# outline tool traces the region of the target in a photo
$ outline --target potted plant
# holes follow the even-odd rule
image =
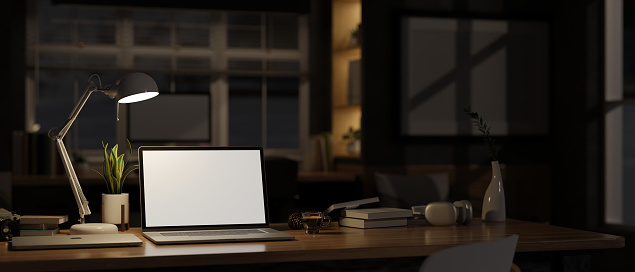
[[[361,148],[361,130],[359,129],[353,129],[353,127],[349,127],[349,131],[342,136],[343,140],[347,142],[347,151],[350,153],[355,154],[360,152]]]
[[[360,26],[357,26],[355,29],[351,30],[350,38],[349,43],[349,47],[351,48],[355,47],[360,46]]]
[[[472,120],[472,122],[482,134],[483,140],[491,159],[492,173],[492,179],[484,195],[482,211],[482,217],[483,221],[505,221],[506,217],[504,188],[498,158],[498,151],[495,146],[495,139],[490,134],[490,128],[480,115],[469,108],[464,111]]]
[[[112,147],[110,153],[108,153],[108,144],[101,143],[104,149],[103,169],[101,173],[93,169],[106,183],[108,193],[102,193],[102,221],[106,223],[121,224],[123,230],[129,223],[129,197],[128,193],[123,193],[122,191],[125,180],[129,174],[138,168],[138,166],[127,167],[132,151],[130,142],[127,139],[128,149],[130,156],[124,161],[124,154],[118,155],[118,144]]]

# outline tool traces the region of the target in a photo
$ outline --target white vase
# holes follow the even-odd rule
[[[482,217],[483,221],[501,222],[506,220],[505,199],[504,189],[503,184],[500,167],[498,161],[491,161],[492,169],[492,178],[490,183],[485,193],[483,201],[482,212]]]
[[[129,193],[115,194],[107,194],[103,193],[102,196],[102,222],[115,224],[122,225],[122,230],[124,224],[127,225],[129,224]],[[123,213],[123,223],[122,220],[122,211]]]

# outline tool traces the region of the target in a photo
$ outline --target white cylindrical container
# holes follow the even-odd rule
[[[115,194],[107,194],[103,193],[102,196],[102,223],[123,224],[129,224],[129,193]],[[123,212],[123,221],[122,223],[122,210]]]

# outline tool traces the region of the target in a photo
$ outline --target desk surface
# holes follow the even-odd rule
[[[509,219],[507,222],[497,223],[483,222],[479,219],[468,225],[441,227],[429,226],[422,220],[410,220],[407,227],[375,229],[358,229],[333,226],[314,236],[305,234],[302,230],[291,230],[284,224],[275,224],[271,227],[290,233],[297,238],[293,241],[259,242],[183,245],[166,245],[158,246],[142,237],[144,244],[140,247],[83,249],[12,251],[8,250],[8,242],[0,242],[0,267],[7,271],[50,270],[62,269],[67,271],[74,270],[140,268],[235,264],[311,261],[427,256],[442,249],[458,245],[497,239],[513,234],[519,234],[517,252],[533,252],[617,248],[624,247],[625,242],[623,237]],[[131,232],[141,237],[140,229],[134,227]]]

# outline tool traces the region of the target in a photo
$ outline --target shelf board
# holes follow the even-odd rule
[[[361,59],[361,47],[357,46],[355,47],[345,48],[333,49],[333,54],[342,55],[357,55],[359,59],[360,57]]]
[[[344,110],[360,108],[362,106],[358,105],[333,105],[333,109],[337,109]]]

